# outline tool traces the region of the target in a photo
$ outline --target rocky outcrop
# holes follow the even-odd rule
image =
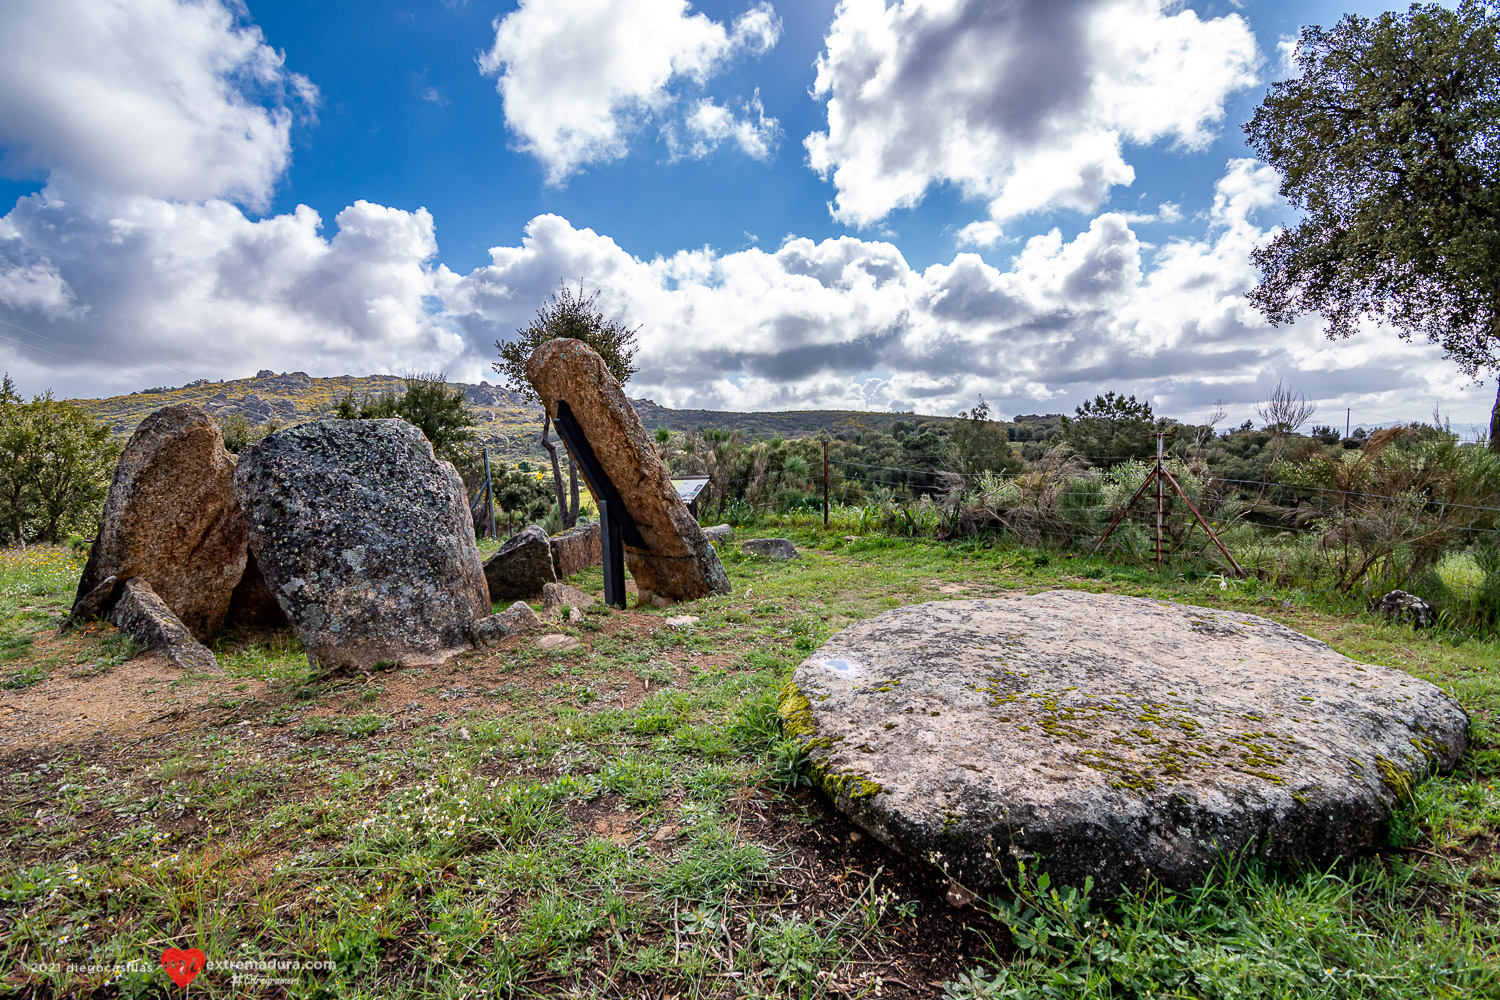
[[[1264,618],[1151,600],[1069,591],[1006,599],[939,602],[897,609],[844,629],[798,667],[780,703],[786,727],[809,754],[818,781],[840,809],[887,844],[910,856],[934,862],[968,888],[994,888],[1015,877],[1019,860],[1073,886],[1091,877],[1102,895],[1155,878],[1173,887],[1199,882],[1220,858],[1238,852],[1323,863],[1380,841],[1394,807],[1428,774],[1451,768],[1465,750],[1468,719],[1460,706],[1435,686],[1401,672],[1353,661],[1320,642]]]
[[[244,450],[235,479],[249,524],[249,545],[268,588],[286,614],[313,662],[326,669],[349,667],[368,669],[383,662],[410,665],[439,663],[469,647],[469,626],[490,611],[489,595],[471,526],[463,486],[451,464],[436,459],[429,443],[414,426],[399,420],[327,420],[313,421],[274,434]]]
[[[701,529],[711,542],[718,544],[727,544],[733,541],[734,531],[732,526],[726,523]]]
[[[588,524],[577,526],[551,538],[553,560],[556,579],[562,581],[602,562],[600,535],[600,526],[596,521]]]
[[[556,581],[551,544],[548,535],[539,527],[532,525],[508,540],[484,562],[483,569],[491,604],[540,596],[545,585]]]
[[[185,625],[160,598],[144,578],[134,576],[121,586],[120,595],[110,613],[110,619],[118,628],[151,651],[162,654],[175,666],[196,672],[218,671],[219,666],[212,652],[199,642]]]
[[[790,540],[783,538],[763,538],[747,540],[741,544],[741,549],[745,554],[778,561],[783,561],[800,558],[800,554]]]
[[[219,632],[246,563],[246,525],[234,493],[235,457],[224,448],[221,434],[209,414],[199,407],[183,404],[159,409],[141,422],[122,453],[106,499],[99,534],[79,582],[74,617],[90,617],[109,610],[127,579],[144,578],[157,597],[198,640],[207,640]],[[112,576],[115,586],[100,586]]]
[[[715,550],[683,503],[633,408],[597,353],[579,340],[553,339],[538,346],[527,363],[527,376],[554,421],[564,405],[584,434],[593,457],[618,495],[617,500],[638,529],[639,539],[626,538],[624,560],[637,585],[640,600],[689,600],[730,591],[729,581]]]

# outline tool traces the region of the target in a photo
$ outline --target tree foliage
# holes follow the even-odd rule
[[[93,535],[122,445],[90,413],[68,402],[54,399],[50,390],[27,403],[16,393],[8,374],[0,385],[0,531],[9,540],[58,542],[74,531]]]
[[[1061,417],[1063,436],[1068,445],[1094,465],[1105,469],[1135,458],[1143,458],[1155,454],[1155,445],[1151,435],[1160,429],[1149,404],[1110,391],[1076,407],[1074,417]]]
[[[1002,423],[989,419],[990,407],[981,394],[976,405],[970,410],[959,413],[950,433],[955,462],[958,472],[969,475],[975,475],[986,472],[1011,473],[1019,471],[1024,465],[1011,449],[1005,427]]]
[[[1348,14],[1332,29],[1305,27],[1296,48],[1297,78],[1275,83],[1245,128],[1254,151],[1281,173],[1281,194],[1305,216],[1252,254],[1263,276],[1249,298],[1276,325],[1313,312],[1327,318],[1329,338],[1349,337],[1366,318],[1391,324],[1405,340],[1418,335],[1442,347],[1467,375],[1477,377],[1500,364],[1500,135],[1500,15],[1480,0],[1462,0],[1454,11],[1430,4],[1370,19]],[[1500,397],[1498,393],[1489,436],[1491,449],[1500,449]]]
[[[492,470],[492,478],[494,489],[494,502],[505,518],[514,516],[523,525],[537,522],[545,517],[552,503],[552,489],[542,480],[542,473],[532,470],[529,462],[520,461],[515,468],[507,468],[504,463],[496,463]]]
[[[357,401],[351,391],[335,406],[334,415],[344,419],[400,418],[417,427],[432,445],[437,456],[462,468],[473,464],[472,445],[476,439],[474,428],[477,421],[461,389],[449,389],[443,371],[406,375],[404,392],[386,392]]]
[[[501,360],[492,364],[493,370],[500,375],[507,389],[540,400],[525,374],[526,363],[537,347],[551,339],[568,338],[582,341],[599,354],[610,374],[623,386],[639,370],[633,360],[637,351],[636,336],[640,327],[628,328],[616,320],[605,317],[597,304],[599,290],[586,293],[581,282],[576,292],[565,284],[550,296],[537,311],[536,317],[511,340],[494,342]]]
[[[495,341],[500,360],[491,365],[501,378],[505,388],[539,401],[540,397],[526,375],[526,364],[537,347],[551,339],[568,338],[582,341],[599,354],[607,370],[622,386],[639,370],[633,360],[637,351],[636,336],[640,327],[631,328],[605,316],[597,304],[599,290],[586,293],[580,281],[577,291],[564,284],[543,303],[532,322],[509,341]],[[576,523],[579,505],[578,475],[576,466],[570,463],[568,494],[564,492],[560,460],[554,444],[549,440],[550,416],[544,416],[541,443],[551,457],[557,506],[564,527],[571,527]]]

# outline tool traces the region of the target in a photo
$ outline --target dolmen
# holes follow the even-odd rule
[[[422,432],[402,420],[318,420],[273,434],[236,457],[225,449],[218,428],[202,408],[178,404],[144,419],[124,450],[106,501],[100,532],[82,576],[70,621],[106,615],[125,631],[182,666],[208,670],[217,665],[206,645],[227,625],[291,625],[315,666],[328,670],[439,663],[470,648],[478,625],[491,615],[488,590],[468,516],[464,487],[450,463],[437,459]]]
[[[244,449],[234,477],[248,525],[248,545],[270,591],[277,599],[314,663],[326,669],[439,664],[470,648],[471,623],[489,614],[490,602],[462,482],[451,464],[436,458],[422,431],[400,419],[362,420],[324,419],[288,428]]]
[[[542,342],[527,361],[526,374],[551,419],[564,427],[558,415],[581,430],[589,455],[573,454],[597,500],[608,500],[622,508],[616,513],[633,525],[638,536],[624,538],[624,562],[635,582],[640,603],[668,603],[730,592],[730,584],[717,552],[679,496],[631,404],[599,355],[580,340],[560,338]],[[600,497],[599,490],[612,489],[614,497]],[[607,484],[590,480],[595,473],[607,479]]]
[[[968,889],[996,889],[1017,878],[1022,866],[1079,887],[1089,878],[1101,896],[1154,880],[1173,888],[1202,882],[1221,859],[1238,855],[1321,864],[1381,842],[1393,810],[1427,775],[1451,769],[1466,749],[1468,719],[1463,709],[1436,686],[1396,670],[1357,662],[1294,630],[1258,616],[1122,596],[1063,591],[1014,598],[926,603],[893,610],[839,632],[797,668],[780,701],[785,728],[808,754],[817,781],[839,809],[879,839],[904,854],[935,864]]]

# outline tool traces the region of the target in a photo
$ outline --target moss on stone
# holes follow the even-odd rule
[[[795,682],[788,682],[779,691],[778,710],[785,734],[795,740],[816,735],[817,727],[813,719],[811,703]]]
[[[1396,763],[1382,755],[1376,753],[1375,762],[1382,782],[1392,793],[1398,803],[1410,800],[1414,797],[1415,784],[1412,777]]]

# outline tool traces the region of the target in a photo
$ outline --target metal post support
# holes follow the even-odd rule
[[[829,526],[829,443],[825,439],[823,443],[823,520],[825,531]]]
[[[608,502],[596,496],[600,523],[600,538],[605,597],[605,603],[620,609],[626,608],[623,553],[623,540],[621,526],[617,517],[613,516]]]
[[[489,511],[488,513],[489,535],[491,539],[496,539],[496,529],[494,511],[494,501],[491,474],[486,447],[482,447],[482,451],[485,476],[485,488]]]
[[[1156,481],[1156,562],[1159,568],[1163,562],[1164,503],[1165,497],[1165,483],[1163,479],[1164,464],[1163,460],[1164,442],[1165,433],[1156,433],[1157,449],[1154,474]]]

